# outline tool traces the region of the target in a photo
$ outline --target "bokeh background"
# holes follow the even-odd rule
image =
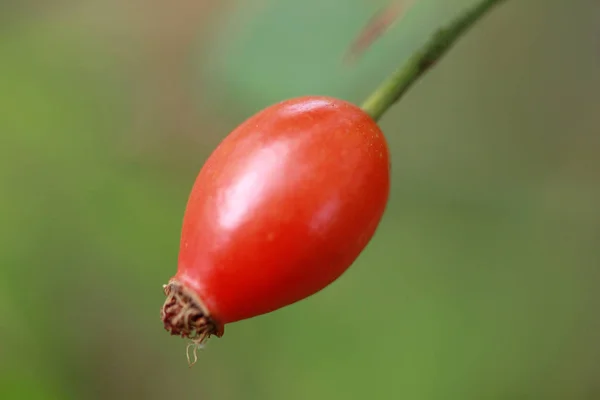
[[[388,0],[212,0],[64,0],[51,2],[26,0],[0,2],[0,399],[439,399],[600,399],[600,279],[600,5],[592,0],[511,0],[488,16],[381,121],[393,156],[393,188],[388,209],[377,234],[355,265],[326,291],[278,312],[230,325],[224,338],[211,340],[193,369],[186,366],[185,342],[164,332],[158,314],[164,298],[161,287],[175,272],[181,219],[191,184],[209,153],[232,128],[264,106],[291,96],[320,93],[359,102],[440,25],[475,1],[420,0],[413,10],[352,65],[343,64],[342,57],[362,27]]]

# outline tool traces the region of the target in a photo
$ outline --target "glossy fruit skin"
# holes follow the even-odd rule
[[[284,101],[262,110],[241,124],[225,138],[208,159],[198,175],[191,192],[184,217],[176,279],[196,294],[214,321],[221,325],[268,313],[303,299],[323,289],[339,277],[356,259],[371,239],[382,217],[388,200],[390,183],[390,164],[387,143],[377,123],[357,106],[335,98],[310,96]]]

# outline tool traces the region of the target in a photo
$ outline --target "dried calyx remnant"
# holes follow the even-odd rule
[[[172,280],[167,284],[163,286],[164,292],[167,297],[161,310],[161,318],[165,328],[171,335],[175,335],[191,339],[192,343],[186,348],[186,353],[190,366],[194,364],[197,360],[196,350],[212,335],[221,336],[222,334],[219,330],[216,323],[210,318],[209,314],[196,295],[176,280]],[[190,361],[189,350],[193,346],[193,351],[194,361]]]

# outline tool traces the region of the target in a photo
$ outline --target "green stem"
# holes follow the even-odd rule
[[[360,107],[376,121],[380,119],[386,111],[404,95],[412,85],[443,57],[443,56],[468,29],[472,27],[481,17],[493,7],[506,0],[483,0],[443,28],[439,29],[425,45],[410,57],[408,61],[383,82],[366,100]]]

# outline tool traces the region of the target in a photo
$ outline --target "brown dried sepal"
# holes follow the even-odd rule
[[[405,15],[409,8],[414,4],[415,0],[391,0],[387,7],[380,11],[374,16],[370,20],[362,30],[358,36],[351,45],[345,56],[346,62],[353,62],[359,57],[388,29]]]
[[[191,339],[195,345],[201,345],[212,335],[221,336],[222,334],[217,325],[201,302],[194,293],[176,280],[172,279],[168,284],[163,286],[164,292],[167,297],[161,311],[161,318],[165,328],[171,335],[175,335]]]

